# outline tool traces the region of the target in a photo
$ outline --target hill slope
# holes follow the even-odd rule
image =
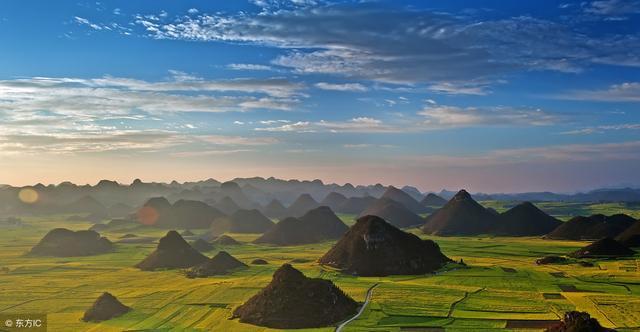
[[[523,202],[499,215],[501,220],[495,233],[500,235],[515,236],[530,236],[543,235],[549,233],[562,224],[562,222],[540,210],[536,206],[529,202]]]
[[[284,264],[274,274],[271,282],[257,294],[235,309],[233,313],[233,318],[239,318],[240,322],[280,329],[291,329],[321,327],[328,326],[342,321],[356,313],[358,304],[332,283],[331,281],[317,278],[309,278],[288,264]]]
[[[424,233],[438,235],[448,236],[457,235],[464,236],[469,235],[488,234],[495,230],[500,222],[498,217],[479,204],[464,190],[460,190],[451,200],[440,209],[437,210],[426,219],[426,223],[422,228]]]
[[[399,203],[411,211],[415,213],[421,213],[429,211],[425,206],[422,205],[410,195],[404,191],[393,186],[389,186],[385,191],[381,198],[385,198],[390,199]]]
[[[66,257],[77,256],[84,256],[95,255],[110,252],[114,249],[111,241],[104,237],[101,237],[99,233],[89,230],[72,231],[64,228],[57,228],[50,231],[40,240],[38,244],[31,249],[29,255]]]
[[[370,215],[374,215],[382,218],[391,224],[397,227],[402,228],[422,225],[425,221],[419,216],[408,209],[403,205],[393,200],[386,198],[382,198],[377,200],[370,206],[362,212],[360,213],[359,217]]]
[[[319,207],[309,211],[299,218],[287,218],[277,223],[260,237],[253,242],[258,243],[266,243],[280,245],[293,245],[319,242],[332,239],[336,239],[343,235],[349,228],[327,207]]]
[[[145,270],[167,269],[178,268],[188,268],[205,262],[208,258],[192,247],[175,231],[169,231],[165,236],[160,239],[157,248],[142,261],[135,265],[138,269]]]
[[[634,223],[635,219],[623,214],[619,214],[608,216],[597,214],[589,217],[579,216],[573,218],[559,226],[547,235],[547,238],[554,239],[583,240],[581,239],[599,239],[607,237],[616,237],[624,231]]]
[[[440,268],[451,260],[442,254],[437,244],[430,240],[423,240],[413,234],[407,233],[402,231],[376,216],[366,216],[360,218],[338,242],[335,246],[319,259],[319,263],[340,269],[346,273],[364,276],[407,275],[430,273]]]

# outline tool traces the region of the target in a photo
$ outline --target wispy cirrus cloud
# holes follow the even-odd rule
[[[260,127],[254,128],[255,131],[276,132],[315,132],[314,125],[311,121],[299,121],[297,122],[284,124],[282,125],[266,127]]]
[[[264,97],[262,98],[254,98],[247,100],[239,102],[239,106],[244,109],[265,109],[285,111],[289,111],[293,110],[294,106],[298,104],[300,100],[288,98],[273,99],[273,98]]]
[[[79,25],[84,26],[96,31],[114,31],[120,33],[124,35],[130,35],[133,30],[130,28],[122,25],[118,23],[113,22],[106,24],[99,23],[95,23],[86,18],[81,17],[77,16],[74,16],[73,19],[74,22]],[[116,13],[114,9],[114,15],[120,15],[119,11]]]
[[[227,65],[227,68],[234,70],[238,70],[257,71],[269,71],[274,69],[271,66],[259,64],[253,64],[233,63],[235,64],[231,64]]]
[[[368,117],[358,117],[343,121],[327,121],[323,120],[312,122],[314,121],[302,121],[275,126],[267,127],[260,127],[253,129],[257,131],[278,132],[297,132],[301,133],[310,132],[324,132],[347,133],[380,133],[399,132],[401,129],[392,125],[387,125],[381,120]]]
[[[603,89],[581,90],[573,90],[555,96],[553,97],[559,99],[572,100],[592,101],[613,102],[640,102],[640,82],[626,82],[619,84],[615,84]]]
[[[634,130],[640,130],[640,124],[636,123],[626,123],[628,124],[605,125],[588,127],[562,132],[559,134],[566,135],[583,135],[598,134],[602,134],[609,131]]]
[[[368,90],[367,87],[359,83],[334,83],[320,82],[315,84],[316,87],[323,90],[337,91],[360,92],[364,92]]]
[[[640,1],[634,0],[601,0],[597,1],[593,1],[586,5],[584,9],[585,12],[588,13],[600,15],[620,15],[635,14],[640,13]]]
[[[237,136],[222,135],[196,135],[188,137],[192,144],[181,146],[179,150],[170,152],[171,157],[203,157],[243,153],[254,152],[256,148],[272,145],[280,143],[278,139],[271,137]]]
[[[163,150],[185,149],[189,147],[209,150],[213,147],[263,146],[279,143],[273,138],[231,135],[205,135],[206,131],[191,122],[181,120],[175,123],[170,119],[181,119],[180,114],[192,112],[218,113],[223,112],[241,112],[258,109],[279,110],[289,110],[303,98],[302,86],[282,79],[270,79],[206,80],[179,72],[173,72],[169,80],[155,82],[106,76],[99,78],[58,78],[40,77],[22,78],[0,81],[0,146],[4,155],[23,154],[70,154],[108,152],[155,152]]]
[[[18,115],[25,114],[33,115],[43,111],[63,117],[74,117],[78,119],[121,117],[126,117],[137,112],[161,113],[166,112],[239,112],[256,109],[291,110],[305,95],[302,91],[303,85],[279,78],[269,79],[252,79],[206,80],[190,76],[183,73],[175,72],[170,80],[157,82],[107,76],[94,79],[34,77],[0,81],[0,111],[11,111]],[[228,91],[234,95],[225,95]]]
[[[102,26],[92,23],[88,20],[88,19],[76,16],[75,15],[74,19],[76,23],[90,27],[91,29],[98,30],[102,30],[103,28]]]
[[[462,107],[430,104],[421,111],[417,113],[425,118],[422,124],[425,128],[449,128],[481,126],[535,126],[550,125],[555,123],[559,120],[559,116],[545,112],[540,109],[535,109],[504,107]]]
[[[289,120],[280,119],[276,120],[263,120],[259,121],[260,124],[267,125],[279,124],[286,123],[291,123],[291,121]]]
[[[239,92],[265,94],[274,97],[288,97],[305,95],[301,92],[305,87],[303,84],[291,81],[284,78],[268,78],[264,79],[250,78],[244,78],[220,80],[207,80],[179,71],[170,71],[171,76],[169,80],[153,82],[129,78],[106,76],[99,78],[88,79],[68,78],[49,78],[37,77],[29,80],[33,83],[37,83],[51,86],[65,83],[72,84],[74,83],[90,87],[119,88],[135,91],[152,91],[161,92],[182,91],[205,92]],[[22,80],[15,80],[19,82]]]
[[[262,122],[271,126],[253,128],[255,131],[313,133],[318,132],[351,133],[396,133],[419,132],[469,127],[512,127],[545,126],[555,124],[563,118],[559,115],[531,108],[493,107],[466,107],[439,105],[434,103],[429,104],[413,116],[407,116],[401,114],[386,120],[363,116],[343,121],[307,121],[289,122],[282,124],[274,122]]]
[[[316,126],[332,132],[346,132],[381,133],[398,132],[398,127],[384,123],[382,120],[369,117],[356,117],[344,122],[328,121],[321,120],[315,124]]]
[[[441,155],[409,156],[402,158],[408,162],[420,162],[431,167],[449,167],[453,165],[460,165],[457,167],[481,167],[512,164],[579,162],[606,161],[640,160],[640,141],[591,144],[577,144],[555,145],[526,148],[501,149],[491,150],[481,154],[461,156]]]
[[[196,148],[200,151],[246,150],[247,147],[272,145],[280,143],[278,139],[267,137],[251,137],[220,135],[192,135],[176,131],[154,129],[142,130],[122,129],[94,126],[85,128],[78,128],[74,130],[54,131],[39,133],[6,133],[0,134],[0,155],[24,155],[63,154],[68,155],[92,153],[106,153],[110,152],[121,153],[133,152],[140,153],[149,153],[163,151],[173,153],[177,150],[188,150]]]
[[[29,134],[0,134],[0,154],[7,155],[74,154],[82,153],[127,152],[133,151],[142,152],[151,152],[184,144],[188,142],[187,138],[174,132],[159,130],[81,130],[39,134],[35,133]]]
[[[248,137],[238,136],[216,135],[199,135],[192,137],[197,140],[215,145],[245,146],[253,146],[270,145],[278,143],[280,141],[278,139],[270,137]]]
[[[480,96],[489,94],[490,90],[488,89],[489,83],[476,84],[474,83],[455,83],[443,82],[430,85],[428,88],[430,90],[438,93],[454,95],[475,95]]]
[[[640,66],[639,53],[640,39],[635,35],[588,36],[563,23],[523,16],[492,20],[480,19],[424,10],[401,8],[392,9],[374,4],[358,5],[343,4],[339,5],[316,1],[300,4],[284,1],[260,1],[263,10],[256,14],[243,12],[238,14],[209,14],[199,13],[165,21],[138,17],[134,23],[152,38],[258,44],[282,49],[285,53],[273,59],[273,63],[300,73],[324,73],[391,83],[434,83],[443,82],[456,83],[496,76],[514,71],[545,70],[575,73],[595,62],[616,65]],[[609,7],[594,2],[592,6],[606,12]]]
[[[320,3],[327,2],[324,0],[250,0],[250,2],[266,11],[271,11],[284,9],[291,8],[314,6]]]

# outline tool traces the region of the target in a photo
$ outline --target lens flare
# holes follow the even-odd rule
[[[137,211],[137,217],[140,223],[144,224],[145,225],[154,225],[157,221],[159,217],[159,213],[153,208],[148,206],[144,206]]]
[[[39,198],[39,195],[36,190],[29,188],[25,188],[21,189],[18,195],[19,199],[23,202],[28,204],[32,204],[37,202]]]

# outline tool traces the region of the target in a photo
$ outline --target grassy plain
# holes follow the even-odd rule
[[[593,261],[596,267],[583,267],[576,264],[536,266],[533,260],[544,255],[568,253],[584,245],[580,242],[542,240],[537,238],[434,237],[446,255],[456,260],[463,259],[468,266],[431,275],[366,278],[350,276],[320,266],[315,262],[333,243],[286,247],[259,246],[247,243],[258,235],[229,234],[244,243],[240,246],[218,248],[206,254],[212,256],[218,250],[226,250],[246,263],[256,258],[266,259],[270,264],[251,267],[228,276],[199,279],[187,279],[178,271],[144,272],[131,267],[155,248],[155,244],[118,244],[114,253],[89,257],[58,258],[24,257],[25,253],[49,230],[55,227],[86,229],[90,223],[65,221],[65,216],[47,218],[25,218],[26,227],[0,230],[0,313],[48,313],[50,331],[107,331],[140,330],[195,331],[266,331],[270,330],[228,319],[233,309],[250,297],[270,281],[273,271],[283,263],[294,261],[293,265],[307,275],[330,279],[358,301],[363,301],[368,288],[375,283],[380,283],[363,315],[347,326],[346,331],[423,331],[445,329],[449,331],[482,331],[501,330],[517,321],[557,320],[565,311],[575,309],[587,311],[605,326],[631,330],[640,328],[640,287],[639,256],[630,259],[611,261]],[[81,322],[80,317],[98,295],[105,291],[109,291],[134,310],[122,317],[98,324]],[[167,231],[143,227],[102,234],[115,241],[126,232],[158,238]],[[618,208],[606,205],[590,207],[589,211],[607,211]],[[341,215],[347,223],[352,224],[353,216]],[[333,331],[332,327],[309,331]]]

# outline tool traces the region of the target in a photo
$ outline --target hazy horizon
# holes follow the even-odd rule
[[[490,1],[425,2],[419,1],[303,1],[251,0],[230,2],[170,1],[138,2],[17,1],[0,3],[0,156],[0,183],[15,185],[69,182],[94,184],[102,178],[128,183],[136,178],[161,182],[260,176],[293,179],[317,179],[336,183],[408,185],[427,190],[466,188],[474,192],[583,191],[603,187],[640,186],[640,113],[640,65],[639,2],[614,0],[553,3],[506,3]]]
[[[349,181],[343,182],[326,180],[318,178],[298,178],[274,177],[277,180],[286,180],[284,181],[296,180],[302,182],[308,181],[321,180],[325,185],[332,184],[343,186],[348,183],[354,186],[370,186],[380,184],[386,187],[391,186],[398,188],[409,186],[414,187],[423,193],[432,192],[437,193],[443,191],[456,192],[463,189],[473,193],[500,194],[515,194],[531,192],[552,192],[556,194],[571,194],[582,193],[600,189],[623,189],[627,188],[638,189],[635,185],[622,183],[570,191],[537,190],[511,191],[490,191],[476,190],[468,186],[453,187],[449,186],[445,186],[438,188],[425,187],[408,183],[362,182],[353,182]],[[137,177],[129,179],[121,179],[103,178],[85,182],[77,182],[66,180],[51,182],[45,182],[41,181],[32,183],[15,184],[7,183],[0,183],[0,185],[8,185],[14,187],[29,187],[41,184],[46,186],[53,185],[58,185],[65,182],[70,182],[76,185],[81,186],[85,185],[96,186],[101,180],[114,181],[121,185],[128,186],[138,179],[144,183],[156,183],[169,184],[174,181],[180,183],[199,182],[211,179],[218,181],[222,183],[235,180],[242,179],[260,178],[267,179],[273,176],[250,176],[248,177],[242,177],[220,178],[209,177],[189,179],[185,180],[173,179],[148,180]]]

